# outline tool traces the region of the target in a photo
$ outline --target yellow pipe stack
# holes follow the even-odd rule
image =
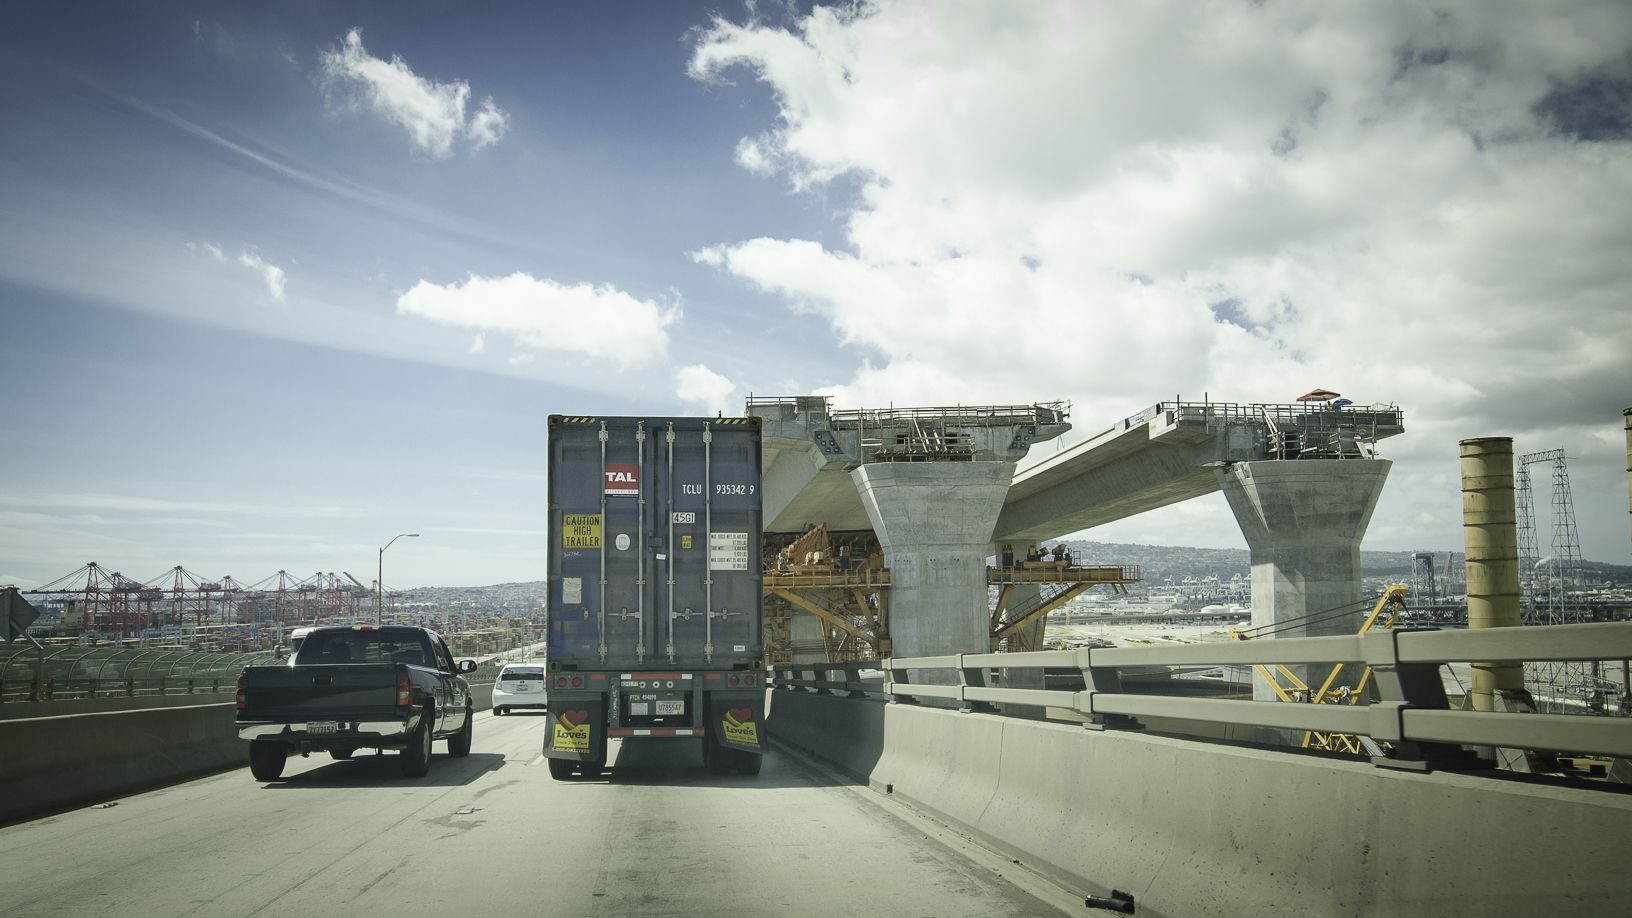
[[[1521,622],[1515,499],[1513,441],[1509,437],[1468,439],[1460,441],[1469,628],[1519,626]],[[1482,711],[1495,711],[1494,697],[1497,690],[1523,690],[1523,665],[1518,662],[1474,662],[1473,667],[1472,708]]]

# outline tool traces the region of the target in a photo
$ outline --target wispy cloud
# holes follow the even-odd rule
[[[266,262],[258,254],[247,251],[243,251],[237,258],[239,263],[260,273],[272,297],[276,300],[282,301],[285,297],[284,291],[286,276],[282,269]]]
[[[450,156],[454,142],[463,136],[477,149],[497,143],[508,129],[508,115],[487,98],[478,111],[467,120],[466,111],[472,93],[469,84],[462,80],[443,83],[416,75],[401,57],[393,55],[389,62],[372,56],[363,46],[360,29],[349,30],[341,47],[324,52],[320,62],[331,86],[353,87],[361,93],[361,102],[407,130],[414,147],[438,159]]]
[[[38,508],[55,508],[93,510],[112,512],[122,511],[188,513],[263,513],[272,515],[329,518],[346,518],[361,515],[355,509],[336,507],[304,507],[289,505],[259,505],[228,502],[182,501],[90,493],[37,493],[29,495],[0,494],[0,506]]]

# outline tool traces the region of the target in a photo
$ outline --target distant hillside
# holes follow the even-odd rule
[[[1210,575],[1226,581],[1239,572],[1244,578],[1250,571],[1250,555],[1246,549],[1216,549],[1067,540],[1074,559],[1086,564],[1139,564],[1146,583],[1158,584],[1170,576],[1177,583],[1187,577],[1204,578]],[[1407,579],[1412,571],[1412,551],[1361,551],[1362,576],[1367,578]],[[1587,561],[1582,564],[1586,579],[1595,583],[1632,584],[1632,566]],[[1460,583],[1463,578],[1463,552],[1455,552],[1452,567],[1453,582]],[[1435,570],[1442,576],[1445,568],[1445,552],[1436,552]]]
[[[1218,549],[1067,540],[1075,560],[1084,564],[1140,564],[1146,582],[1156,584],[1171,576],[1176,584],[1186,577],[1201,579],[1211,575],[1227,582],[1237,572],[1246,578],[1250,571],[1249,552],[1244,549]],[[528,611],[540,608],[547,598],[547,582],[543,580],[468,587],[417,587],[410,590],[415,602],[442,604],[467,601],[476,607]],[[1408,579],[1412,568],[1412,552],[1361,551],[1363,578]],[[1589,561],[1582,564],[1588,580],[1594,583],[1632,584],[1632,566]],[[1454,582],[1462,582],[1463,554],[1456,551],[1452,567]],[[1437,552],[1436,571],[1444,574],[1445,552]]]

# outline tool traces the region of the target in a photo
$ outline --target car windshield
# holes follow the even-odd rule
[[[401,663],[422,666],[435,667],[434,659],[428,643],[419,634],[375,631],[316,632],[306,638],[298,653],[298,665],[315,665]]]

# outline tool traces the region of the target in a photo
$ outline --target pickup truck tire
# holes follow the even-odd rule
[[[464,724],[458,733],[447,740],[447,749],[450,756],[456,758],[461,758],[469,755],[471,748],[473,736],[473,710],[467,706]]]
[[[428,705],[421,713],[419,726],[409,740],[408,747],[399,754],[399,765],[404,776],[411,778],[423,777],[428,774],[432,750],[434,713]]]
[[[273,781],[280,778],[287,762],[288,748],[285,743],[270,741],[257,741],[250,743],[249,753],[250,767],[253,777],[258,781]]]
[[[577,763],[570,760],[552,758],[547,760],[550,776],[555,780],[562,781],[569,780],[576,767]]]

